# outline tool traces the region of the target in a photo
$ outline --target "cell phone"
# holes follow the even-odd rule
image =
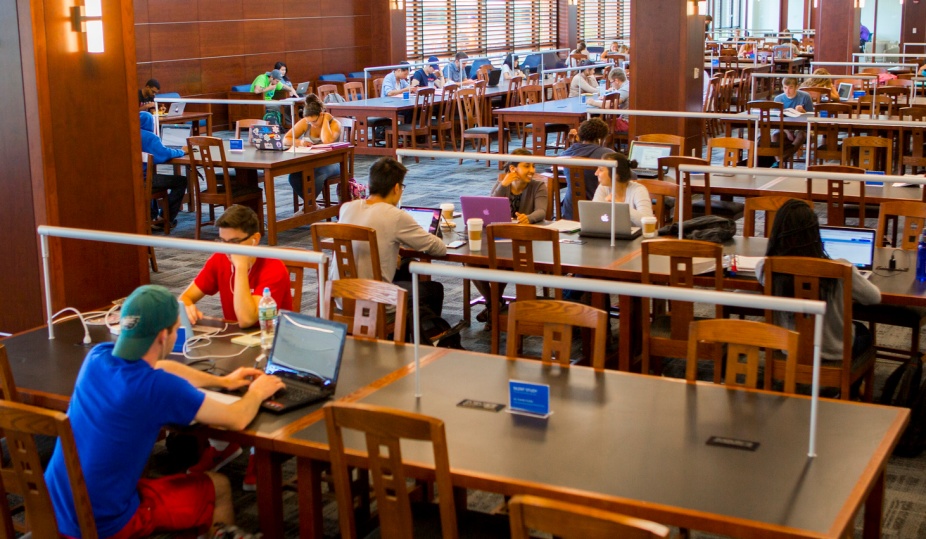
[[[466,241],[462,240],[456,240],[447,244],[448,249],[456,249],[461,247],[467,243]]]

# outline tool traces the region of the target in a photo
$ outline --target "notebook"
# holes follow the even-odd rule
[[[632,140],[630,148],[630,154],[629,159],[632,161],[637,161],[637,168],[633,171],[638,177],[645,178],[654,178],[658,176],[658,158],[671,156],[672,146],[668,145],[633,141]]]
[[[850,99],[852,95],[853,87],[852,83],[847,83],[843,82],[838,84],[837,89],[840,101],[846,101]]]
[[[591,237],[610,238],[611,230],[612,202],[579,201],[580,236]],[[623,203],[614,203],[614,218],[615,238],[625,240],[633,239],[641,235],[641,228],[632,226],[629,204]]]
[[[283,136],[281,126],[277,125],[258,125],[250,127],[250,134],[249,138],[252,144],[259,150],[264,150],[283,151]]]
[[[177,116],[181,115],[184,111],[186,103],[184,102],[173,102],[172,104],[171,102],[167,111],[164,115],[166,117]]]
[[[191,126],[187,125],[161,125],[161,142],[165,147],[173,149],[180,149],[187,145],[187,140],[191,135]]]
[[[278,414],[328,398],[335,393],[347,332],[347,325],[288,311],[281,311],[278,319],[272,348],[264,372],[283,378],[286,388],[261,404],[262,408]]]
[[[873,268],[874,251],[876,242],[876,231],[873,229],[848,227],[820,226],[820,232],[825,252],[831,259],[844,259],[848,261],[858,269],[865,278],[869,277]]]
[[[410,207],[404,206],[401,209],[407,213],[425,230],[431,234],[441,237],[440,229],[439,225],[441,216],[441,210],[437,208]]]
[[[490,197],[462,196],[460,200],[464,222],[471,218],[482,218],[484,226],[495,223],[511,223],[511,211],[508,199],[507,197]]]

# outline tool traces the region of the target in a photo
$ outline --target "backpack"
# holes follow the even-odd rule
[[[323,101],[325,103],[342,103],[347,102],[345,98],[335,92],[333,92],[327,95],[326,95]]]
[[[425,306],[421,306],[419,314],[419,323],[422,344],[429,344],[433,346],[454,349],[464,349],[461,342],[460,332],[462,329],[462,324],[457,328],[453,327],[444,319]],[[410,337],[409,341],[413,343],[413,330],[409,329]],[[411,315],[408,320],[412,320]]]
[[[262,119],[267,122],[271,125],[282,125],[282,118],[281,113],[277,110],[267,110]]]
[[[922,381],[923,366],[919,357],[912,357],[892,372],[885,382],[879,402],[881,404],[906,407],[911,409],[910,421],[903,433],[894,451],[894,455],[905,457],[917,457],[926,447],[926,385]]]
[[[719,243],[729,240],[733,237],[736,232],[736,225],[733,220],[718,216],[712,215],[705,215],[683,221],[683,228],[684,238]],[[678,223],[673,224],[662,227],[657,233],[661,236],[678,236]]]

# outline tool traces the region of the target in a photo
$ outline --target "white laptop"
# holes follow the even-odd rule
[[[671,155],[672,147],[671,145],[634,141],[631,141],[629,160],[637,162],[637,168],[633,169],[635,174],[639,177],[644,178],[654,178],[658,176],[658,159],[662,157],[667,157]]]
[[[579,202],[580,236],[589,237],[610,238],[611,232],[612,202],[596,202],[584,200]],[[614,203],[614,218],[615,238],[625,240],[633,239],[641,235],[641,228],[632,226],[629,204],[624,203]]]
[[[866,279],[870,276],[873,268],[874,251],[876,243],[876,230],[864,228],[825,226],[820,226],[820,232],[825,252],[831,259],[845,259],[855,266]]]
[[[184,111],[186,104],[185,102],[172,102],[167,111],[164,115],[166,117],[177,116],[181,115]]]
[[[303,96],[307,94],[309,88],[310,82],[302,82],[297,85],[296,89],[296,93],[301,96]]]
[[[839,101],[848,101],[852,97],[853,91],[853,85],[850,83],[843,82],[838,84],[837,90],[839,97]]]
[[[187,145],[187,140],[191,135],[192,128],[188,125],[161,125],[161,140],[163,145],[168,148],[175,149],[180,149]]]

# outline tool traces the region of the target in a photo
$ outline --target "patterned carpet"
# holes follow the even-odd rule
[[[485,162],[466,161],[461,165],[455,160],[423,160],[420,164],[405,162],[409,169],[403,201],[404,205],[437,207],[441,202],[457,202],[461,195],[488,194],[498,174],[496,166],[486,167]],[[912,459],[892,458],[888,467],[883,536],[889,539],[902,539],[926,536],[926,455]],[[152,282],[166,286],[178,294],[190,283],[202,266],[205,256],[195,253],[157,250],[160,271],[152,274]],[[247,493],[235,488],[235,503],[240,525],[247,530],[257,530],[255,493]],[[460,281],[445,281],[445,316],[452,323],[462,318],[462,287]],[[469,350],[488,351],[490,334],[482,330],[482,324],[474,322],[472,326],[462,332],[463,345]],[[312,248],[308,227],[280,233],[280,245],[290,247]],[[294,493],[285,493],[285,523],[291,537],[297,536],[297,511]],[[171,237],[193,238],[193,214],[181,212],[178,226],[172,230]],[[899,329],[881,328],[878,337],[879,343],[903,345],[910,337]],[[499,496],[483,493],[473,493],[470,497],[472,506],[485,510],[497,507],[501,501]],[[169,472],[176,465],[162,448],[154,457],[151,468],[157,472]],[[235,485],[240,485],[247,459],[242,456],[224,469]],[[879,361],[876,371],[875,395],[880,394],[884,379],[896,367],[895,363]],[[326,536],[337,537],[336,513],[332,498],[325,508]],[[303,309],[309,310],[316,300],[314,279],[307,279],[304,289]],[[358,157],[356,161],[356,179],[365,184],[372,158]],[[288,202],[290,190],[285,176],[275,179],[278,198]],[[220,312],[217,299],[207,298],[203,302],[203,310],[208,313]],[[203,230],[203,239],[208,241],[216,237],[216,229],[208,227]],[[292,207],[285,202],[279,210],[280,218],[292,213]],[[285,469],[286,477],[294,476],[294,466],[290,462]],[[713,537],[709,535],[695,533],[694,537]],[[822,205],[817,204],[817,212],[822,213]],[[859,527],[855,536],[861,537]]]

